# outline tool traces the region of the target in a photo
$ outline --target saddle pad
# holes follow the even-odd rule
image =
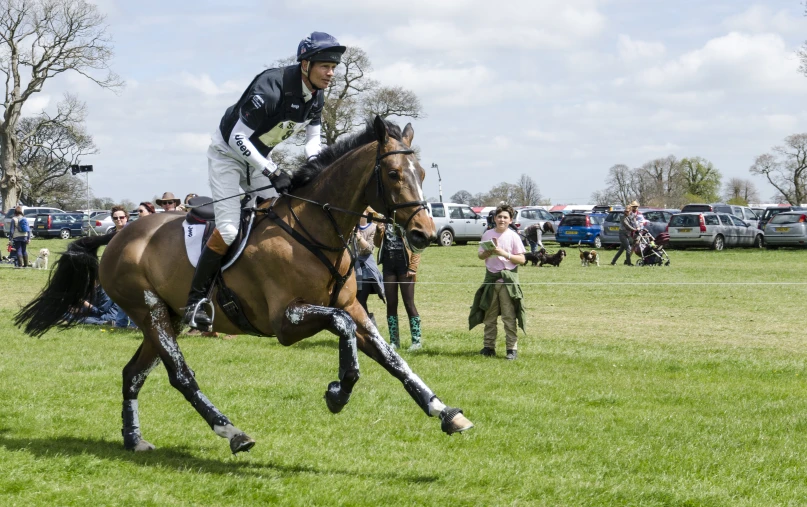
[[[206,226],[206,224],[190,224],[186,219],[183,223],[183,234],[185,241],[186,251],[188,259],[194,268],[196,267],[203,247],[203,238]]]

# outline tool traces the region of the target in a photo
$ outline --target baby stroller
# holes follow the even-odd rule
[[[651,266],[659,265],[670,266],[670,259],[664,248],[669,240],[669,233],[661,233],[655,239],[650,232],[645,229],[639,229],[636,235],[636,242],[634,246],[634,252],[639,258],[636,265]]]

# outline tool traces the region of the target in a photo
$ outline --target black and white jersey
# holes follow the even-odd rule
[[[250,164],[261,169],[272,164],[267,159],[269,153],[276,145],[292,136],[300,130],[308,126],[311,134],[316,133],[316,142],[318,151],[321,115],[324,104],[324,95],[321,90],[314,93],[311,99],[306,103],[301,70],[299,64],[282,68],[268,69],[255,77],[236,104],[227,109],[220,123],[219,129],[224,140]]]

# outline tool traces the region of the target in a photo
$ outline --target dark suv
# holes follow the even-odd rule
[[[82,223],[84,216],[82,213],[43,213],[36,215],[36,219],[32,227],[32,231],[35,236],[45,238],[59,237],[63,239],[69,239],[75,236],[82,236]]]

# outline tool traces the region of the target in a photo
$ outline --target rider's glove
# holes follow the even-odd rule
[[[268,177],[278,194],[283,194],[287,193],[290,188],[292,183],[290,177],[284,170],[278,169]]]

